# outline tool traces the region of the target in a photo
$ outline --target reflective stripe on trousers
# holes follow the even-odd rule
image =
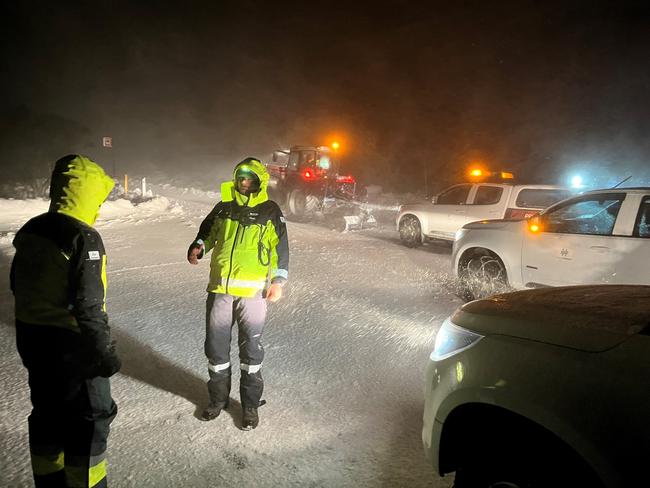
[[[97,456],[65,456],[63,450],[51,455],[37,454],[31,451],[31,459],[36,488],[44,487],[87,488],[103,488],[107,486],[106,477],[106,471],[107,462],[104,454]]]

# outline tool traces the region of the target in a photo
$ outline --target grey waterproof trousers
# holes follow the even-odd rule
[[[236,322],[238,326],[238,341],[241,376],[240,381],[240,395],[242,406],[258,408],[264,387],[261,371],[264,352],[261,340],[267,312],[267,304],[265,299],[261,297],[244,298],[225,294],[208,293],[206,308],[206,328],[205,353],[209,361],[209,374],[208,389],[211,405],[225,407],[228,403],[231,385],[231,371],[230,356],[232,329]]]

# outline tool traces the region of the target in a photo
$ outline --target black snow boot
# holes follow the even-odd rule
[[[263,393],[264,383],[261,371],[254,373],[249,373],[245,371],[241,371],[240,386],[240,397],[242,405],[258,407]]]
[[[257,408],[249,407],[244,407],[243,409],[242,430],[247,431],[254,429],[259,425],[259,418]]]
[[[228,401],[224,404],[211,404],[206,407],[203,411],[201,415],[201,420],[208,421],[212,420],[216,418],[220,415],[221,411],[228,407]]]
[[[229,367],[228,369],[220,372],[209,371],[210,379],[208,382],[208,387],[210,402],[201,415],[201,419],[207,421],[212,420],[218,417],[223,409],[227,409],[229,402],[229,396],[231,385],[231,370]]]
[[[242,406],[243,411],[242,426],[242,430],[247,431],[254,429],[259,425],[259,421],[258,408],[245,406]],[[259,401],[259,406],[266,404],[265,400]]]

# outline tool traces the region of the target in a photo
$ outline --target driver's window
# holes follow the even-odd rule
[[[451,188],[445,191],[438,196],[436,200],[436,204],[442,204],[455,205],[466,204],[468,195],[472,185],[459,185]]]
[[[316,151],[301,151],[300,154],[300,166],[303,167],[307,166],[311,166],[315,164],[316,155]]]
[[[299,154],[301,153],[295,152],[291,152],[289,156],[288,165],[290,168],[295,170],[298,168],[299,158]]]
[[[639,237],[650,238],[650,197],[645,197],[642,202],[639,211],[634,232],[635,237]]]
[[[503,192],[503,188],[499,187],[482,185],[478,187],[474,200],[474,204],[479,205],[493,205],[499,203]]]
[[[560,207],[540,216],[543,232],[591,235],[612,235],[617,216],[625,196],[621,194],[615,195],[610,194],[581,199]]]

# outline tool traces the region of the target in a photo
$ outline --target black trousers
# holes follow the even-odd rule
[[[67,487],[102,488],[107,486],[106,473],[106,451],[110,425],[117,412],[117,407],[111,396],[109,379],[105,378],[84,378],[79,374],[80,334],[59,327],[27,324],[17,321],[16,326],[17,348],[24,365],[28,369],[31,398],[33,409],[28,419],[30,450],[35,483],[36,487]]]

